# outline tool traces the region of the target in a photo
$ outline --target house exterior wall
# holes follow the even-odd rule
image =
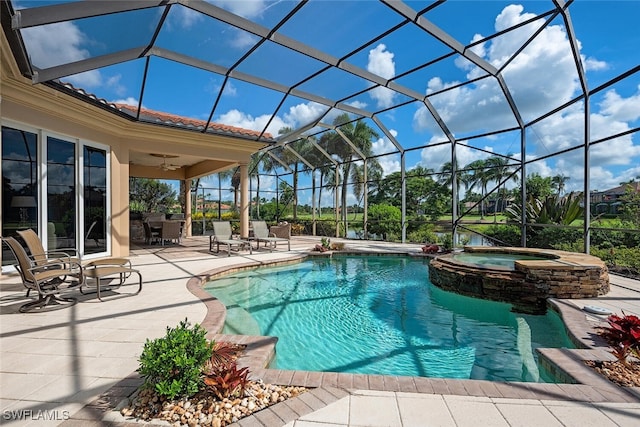
[[[44,85],[33,85],[31,81],[21,76],[11,54],[6,38],[3,33],[0,37],[1,66],[0,73],[0,115],[1,125],[10,122],[66,136],[70,138],[110,146],[110,209],[109,218],[111,241],[111,256],[129,256],[129,177],[134,176],[161,179],[189,180],[215,173],[249,161],[250,156],[265,145],[264,143],[218,135],[206,134],[130,121],[103,109]],[[180,155],[198,156],[201,161],[174,171],[163,171],[157,167],[129,165],[130,154],[134,151],[149,153],[165,152]]]

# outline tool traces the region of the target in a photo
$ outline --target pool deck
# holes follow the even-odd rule
[[[22,314],[16,310],[27,298],[17,275],[0,275],[0,424],[15,426],[138,426],[134,420],[125,420],[113,409],[142,383],[135,371],[145,340],[164,336],[166,328],[186,319],[215,332],[225,316],[217,301],[200,289],[200,284],[224,269],[286,261],[305,254],[321,239],[309,237],[293,237],[290,253],[283,249],[235,253],[230,257],[208,253],[208,238],[197,237],[182,240],[182,246],[134,247],[130,257],[134,267],[141,271],[144,281],[142,292],[135,296],[99,303],[94,294],[83,296],[75,306],[51,312]],[[271,383],[305,385],[313,390],[242,419],[235,425],[244,427],[399,426],[637,426],[640,419],[640,390],[616,387],[580,363],[584,359],[607,359],[611,357],[604,347],[588,350],[550,349],[545,355],[551,364],[570,374],[582,384],[516,383],[275,370],[261,368],[273,350],[273,339],[262,337],[234,337],[249,344],[249,352],[242,362],[252,367],[252,376]],[[640,315],[640,282],[611,275],[611,292],[602,297],[585,300],[560,300],[554,301],[576,339],[600,345],[593,329],[604,318],[580,310],[586,305],[605,307],[615,312]],[[379,252],[420,253],[420,246],[373,242],[347,241],[348,249]]]

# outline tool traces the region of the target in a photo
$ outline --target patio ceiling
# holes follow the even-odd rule
[[[3,1],[3,12],[11,15],[11,26],[4,29],[22,73],[36,84],[46,84],[101,105],[132,120],[151,121],[144,108],[202,121],[200,128],[173,122],[160,124],[197,132],[218,132],[216,125],[243,127],[256,132],[236,137],[270,143],[263,149],[279,160],[296,146],[283,150],[282,146],[310,137],[315,141],[315,154],[297,152],[296,156],[309,167],[337,162],[329,147],[319,142],[325,133],[336,130],[356,158],[365,157],[336,124],[336,117],[346,115],[348,122],[363,121],[379,135],[381,143],[372,151],[375,156],[389,156],[398,163],[405,153],[448,143],[447,150],[434,150],[430,160],[437,164],[453,161],[453,144],[462,143],[481,156],[498,155],[524,162],[526,148],[522,139],[527,128],[575,105],[581,105],[589,96],[632,75],[637,80],[638,62],[616,72],[589,74],[580,50],[579,35],[591,30],[582,4],[566,0],[525,2],[526,13],[509,2],[484,2],[485,7],[471,11],[471,2],[417,1],[252,1],[145,0],[139,1]],[[542,80],[538,63],[526,61],[541,39],[560,28],[567,53],[549,65],[566,67],[577,89],[570,94],[551,94],[553,74]],[[473,120],[466,120],[455,108],[474,108]],[[460,104],[460,92],[474,98],[472,103]],[[529,73],[534,84],[527,88],[520,77]],[[47,49],[46,39],[55,41],[56,56]],[[490,56],[489,49],[503,48],[501,57]],[[117,108],[117,104],[128,103],[136,108]],[[146,155],[136,161],[150,161]],[[544,109],[531,107],[543,103]]]

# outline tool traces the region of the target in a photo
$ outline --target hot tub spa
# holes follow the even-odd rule
[[[590,298],[606,294],[609,290],[609,282],[608,269],[602,260],[591,255],[561,251],[542,249],[507,247],[482,247],[470,246],[464,248],[464,252],[447,254],[434,258],[429,265],[430,280],[435,285],[445,290],[480,298],[511,303],[514,311],[529,313],[545,313],[547,298]]]

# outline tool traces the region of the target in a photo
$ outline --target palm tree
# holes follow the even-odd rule
[[[481,214],[481,219],[484,219],[485,207],[485,202],[487,187],[490,177],[486,168],[486,160],[480,159],[467,164],[464,168],[468,170],[465,176],[464,182],[468,191],[472,191],[478,184],[480,186],[481,194],[481,208],[480,206]]]
[[[234,193],[234,207],[237,211],[238,207],[238,196],[240,184],[240,169],[237,165],[236,167],[228,169],[222,172],[218,172],[218,178],[219,182],[226,179],[231,179],[232,192]],[[221,201],[220,199],[219,206],[220,206]]]
[[[256,199],[255,217],[260,219],[260,169],[266,172],[270,172],[275,167],[273,163],[272,159],[268,154],[259,152],[252,155],[250,162],[248,166],[248,170],[249,178],[255,178],[256,182]]]
[[[363,155],[368,158],[372,153],[372,140],[379,137],[378,133],[361,120],[355,122],[349,122],[349,117],[346,113],[339,116],[334,120],[333,124],[339,127],[340,130]],[[352,165],[355,154],[347,142],[343,140],[339,134],[333,133],[331,139],[333,147],[332,153],[335,153],[341,160],[342,175],[343,179],[341,183],[341,218],[346,230],[347,218],[347,199],[349,178],[352,177]],[[371,166],[378,161],[371,159],[367,161]]]
[[[301,160],[289,150],[283,148],[282,152],[282,156],[281,160],[293,169],[292,183],[293,191],[293,219],[297,220],[298,192],[298,183],[299,173],[309,173],[311,172]],[[305,139],[299,139],[288,144],[289,147],[299,155],[304,158],[307,151],[309,151],[309,142]],[[278,133],[282,135],[285,134],[290,133],[294,130],[288,127],[282,127]]]
[[[563,194],[565,189],[565,185],[568,180],[571,178],[563,175],[564,174],[560,174],[553,177],[552,178],[552,187],[555,188],[558,195],[562,195]]]
[[[497,221],[496,217],[497,213],[498,203],[500,201],[500,197],[504,197],[505,195],[503,190],[506,183],[501,181],[511,174],[514,181],[518,180],[518,176],[512,173],[513,169],[513,165],[509,165],[509,159],[512,154],[508,154],[506,157],[500,156],[493,156],[486,159],[485,163],[487,170],[489,181],[493,181],[496,183],[497,191],[496,205],[494,207],[494,222]]]

